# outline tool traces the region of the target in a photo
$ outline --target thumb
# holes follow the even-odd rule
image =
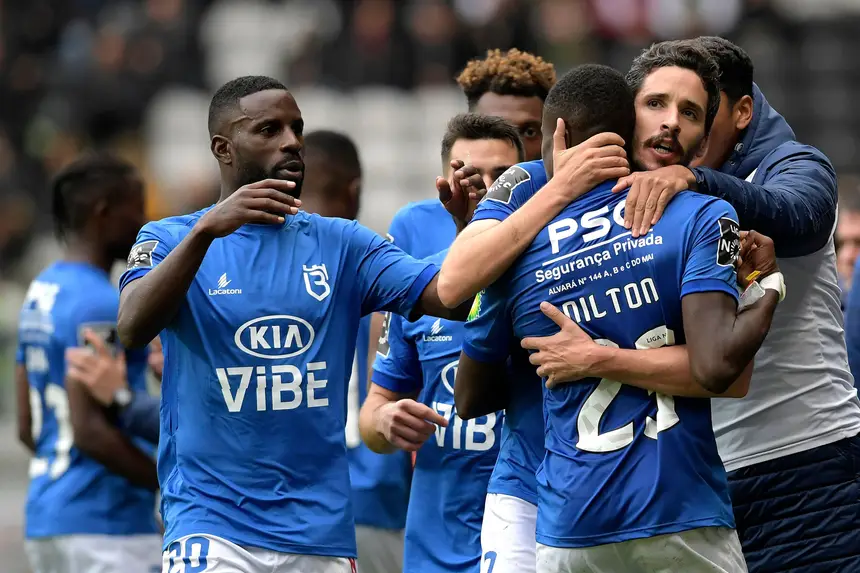
[[[566,129],[564,120],[558,117],[556,128],[553,135],[553,155],[554,157],[561,153],[567,149],[565,137]]]
[[[439,196],[439,200],[443,203],[447,203],[453,198],[453,194],[451,190],[450,186],[448,182],[445,178],[437,176],[435,183],[437,191]]]
[[[126,356],[125,351],[122,351],[117,354],[116,360],[118,368],[119,368],[124,371],[126,370]]]
[[[611,191],[614,193],[616,193],[624,190],[631,186],[632,182],[632,176],[628,175],[617,180],[616,184],[614,186]]]
[[[548,302],[545,301],[540,304],[540,308],[543,313],[562,329],[571,322],[567,316],[555,306]]]
[[[96,354],[103,357],[109,357],[110,353],[103,339],[96,333],[89,329],[85,329],[84,334],[84,339],[92,345]]]

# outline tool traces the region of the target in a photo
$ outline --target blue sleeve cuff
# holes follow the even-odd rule
[[[371,381],[375,384],[392,392],[403,394],[408,394],[420,390],[420,386],[415,384],[414,380],[401,378],[396,377],[380,371],[374,368],[372,374]]]
[[[408,291],[405,303],[402,309],[404,311],[401,315],[407,316],[412,310],[420,298],[423,292],[431,281],[439,273],[439,268],[433,264],[428,264],[413,282]]]
[[[507,362],[509,352],[497,353],[489,352],[478,348],[466,341],[464,341],[462,348],[462,352],[471,359],[479,362],[493,364]]]
[[[151,268],[137,268],[124,272],[120,279],[119,288],[120,293],[129,283],[140,278],[153,269]]]
[[[724,292],[733,298],[737,304],[739,299],[739,295],[736,289],[722,280],[710,278],[705,278],[688,281],[683,284],[681,290],[681,297],[691,294],[706,292]]]
[[[492,220],[503,221],[509,217],[511,213],[501,209],[483,208],[485,209],[476,210],[470,222],[471,223],[482,220]]]

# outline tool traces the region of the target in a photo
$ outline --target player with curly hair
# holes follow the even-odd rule
[[[544,101],[550,89],[556,82],[555,66],[539,57],[515,48],[504,52],[497,49],[488,51],[485,58],[471,60],[457,78],[457,82],[466,95],[470,112],[501,117],[517,128],[524,143],[527,161],[541,159],[541,120]]]

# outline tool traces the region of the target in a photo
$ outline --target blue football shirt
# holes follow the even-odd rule
[[[405,525],[409,496],[411,469],[410,455],[402,451],[389,455],[376,454],[361,442],[358,423],[360,408],[366,399],[368,388],[367,384],[370,320],[369,316],[361,319],[352,370],[349,382],[346,438],[355,522],[360,525],[401,531]]]
[[[483,293],[474,319],[466,327],[476,332],[463,347],[468,357],[487,362],[503,361],[512,337],[547,336],[559,330],[538,308],[542,300],[553,303],[602,344],[641,349],[685,343],[680,298],[691,293],[715,291],[737,298],[733,261],[738,249],[739,232],[733,208],[724,201],[688,192],[680,193],[648,236],[633,239],[623,226],[624,193],[611,193],[614,182],[605,183],[567,207],[538,237],[506,275]],[[709,526],[735,527],[725,475],[711,427],[710,400],[662,396],[610,380],[587,380],[544,391],[546,454],[538,474],[539,492],[537,542],[558,547],[591,546]]]
[[[481,555],[480,534],[487,486],[498,452],[504,413],[500,412],[466,421],[457,416],[454,404],[454,384],[461,348],[464,323],[428,317],[411,322],[397,315],[391,317],[388,335],[388,355],[376,358],[372,378],[375,383],[394,392],[405,394],[418,393],[418,399],[450,421],[447,428],[437,427],[436,432],[417,452],[405,533],[404,570],[426,573],[472,572],[479,570]],[[447,250],[427,259],[441,265]]]
[[[162,333],[165,354],[158,467],[165,528],[165,546],[187,534],[210,534],[237,544],[288,553],[342,557],[355,557],[354,523],[345,439],[348,383],[361,316],[384,309],[408,315],[437,271],[433,265],[417,261],[357,222],[298,213],[280,225],[247,225],[212,243],[177,315]],[[129,257],[129,268],[121,279],[121,289],[153,268],[174,249],[206,210],[145,225]]]
[[[540,379],[529,362],[527,353],[516,344],[511,347],[510,361],[511,375],[510,400],[505,412],[506,416],[499,455],[487,492],[517,497],[533,504],[537,504],[537,485],[536,474],[544,453],[543,411]],[[542,159],[518,164],[510,168],[496,180],[476,209],[472,221],[491,220],[503,221],[535,194],[548,181]],[[467,330],[465,336],[466,343],[476,331]]]
[[[111,344],[117,344],[116,321],[119,302],[118,292],[104,271],[85,263],[60,261],[49,266],[30,284],[20,315],[17,360],[26,367],[30,391],[30,403],[36,452],[30,464],[30,482],[26,506],[25,537],[32,538],[82,534],[120,535],[153,534],[157,531],[154,517],[155,493],[133,485],[78,450],[74,444],[65,380],[65,349],[84,345],[83,330],[88,327]],[[127,351],[128,380],[132,390],[144,392],[146,387],[147,350]],[[142,450],[151,454],[155,447],[142,441],[135,441]]]

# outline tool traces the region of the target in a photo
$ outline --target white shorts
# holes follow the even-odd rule
[[[357,569],[358,573],[402,573],[403,569],[404,534],[403,530],[394,530],[356,525],[356,537],[358,552]]]
[[[25,543],[25,550],[33,573],[157,573],[160,569],[161,537],[157,535],[116,536],[110,535],[70,535],[46,538],[28,539]]]
[[[355,559],[282,553],[253,547],[244,548],[221,538],[209,535],[202,534],[186,536],[172,543],[162,555],[162,573],[356,573]]]
[[[585,548],[558,548],[537,544],[537,573],[748,573],[736,530],[719,527],[707,527],[682,532]]]
[[[489,493],[486,498],[481,535],[482,556],[481,573],[534,573],[536,564],[535,537],[537,510],[536,506],[522,499],[506,495]]]

